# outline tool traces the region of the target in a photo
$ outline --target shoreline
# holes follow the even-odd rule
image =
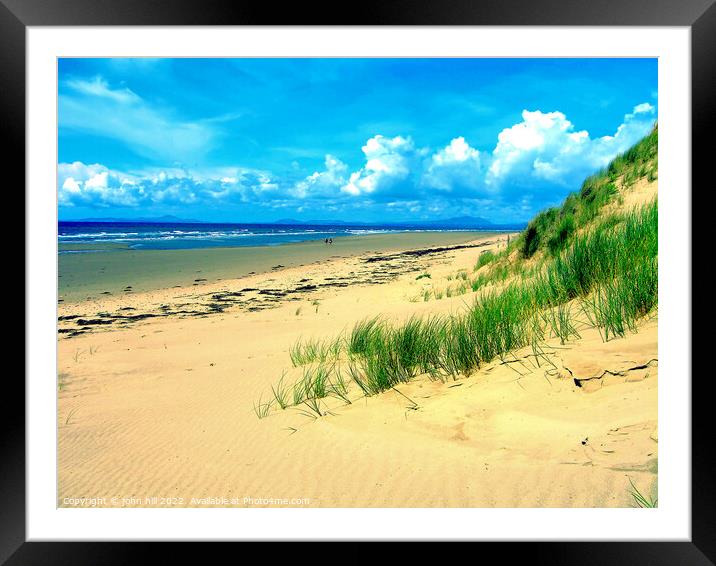
[[[192,284],[145,290],[131,288],[115,295],[108,294],[75,302],[63,302],[58,305],[58,334],[65,339],[88,333],[125,328],[149,319],[194,318],[237,311],[254,312],[276,308],[291,302],[299,304],[321,298],[332,291],[348,288],[382,285],[450,260],[453,254],[503,245],[508,235],[483,234],[477,239],[474,233],[450,239],[442,244],[427,246],[383,246],[381,251],[357,252],[345,255],[332,255],[309,263],[290,266],[280,265],[263,272],[250,273],[236,278],[209,280],[198,276]],[[417,244],[413,239],[402,244]]]
[[[509,232],[485,231],[458,231],[452,232],[404,232],[392,234],[374,234],[334,238],[333,245],[327,245],[321,240],[317,240],[268,246],[249,246],[156,250],[141,250],[127,249],[71,254],[58,254],[58,303],[76,303],[132,293],[158,290],[164,288],[192,286],[203,283],[237,279],[279,270],[288,267],[300,267],[331,259],[355,257],[367,253],[379,253],[431,246],[459,244],[496,236],[506,236]]]

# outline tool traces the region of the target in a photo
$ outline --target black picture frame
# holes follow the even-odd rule
[[[422,0],[332,5],[297,3],[280,4],[219,0],[190,1],[183,0],[0,0],[0,125],[5,142],[5,162],[13,164],[5,188],[20,193],[19,187],[24,187],[25,139],[25,34],[27,26],[104,25],[432,25],[686,26],[691,28],[692,82],[692,185],[713,186],[713,174],[707,164],[707,153],[712,154],[714,103],[716,99],[716,9],[713,0],[548,0],[520,1]],[[25,542],[25,404],[25,387],[16,372],[9,372],[3,384],[4,415],[0,448],[0,561],[9,564],[104,564],[194,558],[210,563],[226,549],[224,545],[194,547],[149,543]],[[714,428],[710,396],[707,392],[710,375],[693,373],[698,377],[692,380],[692,537],[690,542],[490,543],[499,554],[500,561],[510,561],[525,556],[531,562],[554,564],[713,564],[716,560],[716,495],[711,450]],[[699,287],[709,279],[692,277],[692,296],[699,296]],[[691,379],[692,367],[685,367],[681,379]],[[700,249],[692,231],[694,250]],[[692,216],[692,226],[703,225]],[[25,305],[33,298],[25,295]],[[692,335],[691,327],[682,330]]]

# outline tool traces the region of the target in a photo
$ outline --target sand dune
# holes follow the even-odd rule
[[[351,405],[329,398],[328,415],[314,420],[295,408],[272,410],[268,417],[259,420],[252,407],[288,369],[287,379],[301,372],[291,368],[288,350],[298,337],[331,337],[364,317],[380,314],[393,320],[428,312],[453,312],[463,308],[470,295],[425,302],[417,299],[425,287],[439,285],[460,268],[471,269],[480,251],[505,244],[506,235],[479,246],[371,263],[363,256],[335,259],[246,278],[136,294],[61,306],[61,316],[96,317],[98,312],[117,313],[127,306],[141,313],[156,312],[164,305],[200,308],[208,296],[247,288],[285,290],[307,278],[318,287],[307,292],[271,296],[252,291],[218,311],[183,317],[179,314],[88,326],[88,330],[73,337],[59,336],[59,449],[58,506],[74,506],[73,498],[102,497],[106,506],[215,506],[408,507],[594,507],[632,505],[629,477],[643,493],[655,493],[657,465],[657,320],[646,321],[637,333],[604,344],[596,330],[582,330],[582,338],[562,346],[556,341],[539,365],[528,349],[484,367],[468,378],[442,384],[424,377],[369,399],[350,389]],[[60,328],[77,328],[73,318],[60,322]],[[432,278],[416,280],[417,271],[429,271]],[[250,308],[265,299],[265,308]],[[346,286],[324,284],[343,280]]]

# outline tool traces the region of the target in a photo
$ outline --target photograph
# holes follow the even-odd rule
[[[649,57],[60,57],[56,58],[57,462],[57,508],[658,508],[659,240],[659,58]]]

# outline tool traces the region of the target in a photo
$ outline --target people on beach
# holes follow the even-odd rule
[[[332,238],[329,238],[328,240],[328,244],[331,245],[332,245],[333,241]]]

